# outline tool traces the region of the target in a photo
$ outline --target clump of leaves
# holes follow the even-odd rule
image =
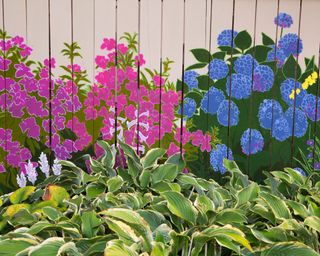
[[[2,255],[39,255],[43,253],[47,255],[105,255],[109,256],[130,255],[150,255],[154,256],[173,255],[193,256],[202,255],[319,255],[320,211],[320,184],[300,175],[294,170],[289,168],[269,173],[263,186],[251,181],[242,173],[234,162],[224,161],[230,175],[228,181],[223,187],[213,180],[205,180],[188,173],[183,173],[184,163],[178,154],[164,160],[165,151],[161,149],[153,149],[140,159],[132,148],[120,142],[121,148],[125,155],[126,163],[115,169],[116,152],[106,143],[100,140],[99,144],[106,153],[98,160],[90,159],[92,174],[88,174],[69,161],[61,161],[64,167],[61,175],[49,177],[46,181],[36,187],[25,187],[0,198],[0,246]]]

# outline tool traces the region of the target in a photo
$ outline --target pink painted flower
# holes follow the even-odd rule
[[[110,50],[109,51],[115,48],[115,40],[111,38],[110,39],[108,38],[104,38],[101,47],[102,51],[104,49]]]
[[[16,74],[15,74],[17,78],[24,77],[33,77],[33,74],[31,72],[30,67],[29,67],[23,63],[19,63],[21,64],[15,64],[14,66],[16,70]]]
[[[51,58],[50,62],[49,59],[45,59],[44,62],[45,67],[48,67],[48,69],[50,64],[51,64],[51,68],[55,68],[56,61],[55,58]]]
[[[40,139],[40,127],[38,126],[34,117],[30,117],[23,120],[19,125],[22,131],[22,132],[27,133],[28,137],[36,139],[38,142]]]
[[[140,54],[140,67],[143,66],[146,62],[144,59],[144,58],[143,54]],[[138,66],[139,59],[139,55],[135,57],[135,65]]]
[[[124,44],[118,44],[118,51],[123,55],[125,55],[127,53],[128,49],[128,47]]]
[[[104,69],[106,68],[108,63],[107,59],[103,56],[96,56],[95,61],[96,65],[100,68]]]
[[[179,146],[178,146],[173,142],[171,142],[167,150],[167,155],[170,156],[171,156],[178,153],[179,151],[180,153],[180,149]]]
[[[0,57],[0,70],[5,71],[7,71],[8,70],[11,63],[11,60],[7,59],[5,59],[2,57]]]
[[[162,87],[165,83],[165,80],[162,76],[160,80],[160,75],[155,75],[153,78],[154,83],[156,86],[160,86],[160,82]]]

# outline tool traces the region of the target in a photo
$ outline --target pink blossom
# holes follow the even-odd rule
[[[40,137],[40,127],[38,126],[34,117],[30,117],[23,120],[19,125],[22,131],[22,132],[26,133],[27,132],[28,137],[36,139],[38,141],[40,140],[39,135]]]
[[[104,69],[106,68],[108,63],[107,59],[103,56],[96,56],[95,61],[96,65],[100,68]]]
[[[102,51],[104,49],[110,50],[109,51],[115,48],[115,40],[111,38],[110,39],[108,38],[104,38],[101,47]]]
[[[21,56],[24,58],[28,57],[31,53],[32,52],[32,48],[28,46],[24,45],[19,46],[23,49],[20,51]]]
[[[170,156],[171,156],[179,152],[180,152],[180,147],[178,146],[173,142],[171,142],[167,150],[167,155]]]
[[[17,78],[23,77],[27,76],[25,77],[33,77],[33,75],[30,70],[30,67],[29,67],[23,63],[19,63],[21,64],[15,64],[14,66],[16,70],[16,73],[15,74]]]
[[[2,173],[6,172],[5,168],[3,164],[0,164],[0,173]]]
[[[11,63],[11,60],[7,59],[5,59],[2,57],[0,57],[0,70],[5,71],[7,71],[8,70]]]
[[[12,38],[12,42],[16,45],[19,46],[24,42],[24,38],[19,36],[14,36],[16,37]]]
[[[146,62],[144,59],[144,58],[143,54],[140,54],[140,67],[143,66]],[[139,55],[135,57],[135,65],[138,66],[139,59]]]
[[[81,72],[81,66],[80,66],[77,64],[73,64],[73,67],[70,65],[67,66],[69,70],[70,68],[71,72],[73,69],[74,74],[75,73]]]
[[[160,82],[161,82],[161,86],[163,86],[165,84],[165,80],[162,76],[160,80],[160,76],[159,75],[155,75],[153,78],[154,83],[156,86],[160,86]]]
[[[55,58],[51,58],[50,62],[49,59],[45,59],[44,62],[45,67],[48,67],[48,69],[50,64],[51,64],[51,68],[55,68],[56,61]]]
[[[125,55],[127,53],[128,49],[128,47],[124,44],[118,44],[118,51],[123,55]]]

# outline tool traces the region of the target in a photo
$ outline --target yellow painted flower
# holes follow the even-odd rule
[[[309,84],[305,81],[306,82],[302,83],[302,88],[305,90],[307,90],[309,86]]]
[[[291,93],[289,96],[290,99],[294,99],[295,98],[295,94],[293,89]],[[301,91],[298,87],[296,90],[296,95],[299,95]]]

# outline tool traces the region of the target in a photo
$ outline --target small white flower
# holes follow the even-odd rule
[[[20,188],[25,187],[27,182],[26,177],[22,172],[19,177],[19,175],[17,175],[17,183]]]
[[[40,155],[39,159],[40,169],[45,175],[47,179],[48,178],[50,174],[50,169],[46,154],[43,153],[43,151]]]
[[[61,174],[62,167],[60,163],[59,165],[59,160],[57,159],[55,159],[52,167],[52,170],[55,176],[56,174],[57,176]]]
[[[38,174],[35,167],[33,165],[30,161],[29,159],[27,166],[26,164],[26,172],[28,180],[34,185],[37,179]]]

